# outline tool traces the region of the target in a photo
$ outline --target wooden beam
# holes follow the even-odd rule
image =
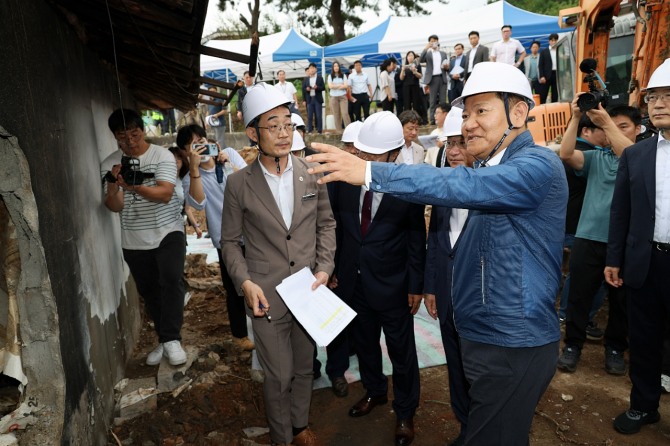
[[[206,55],[223,59],[235,61],[240,63],[247,64],[250,62],[250,56],[228,51],[218,49],[201,45],[199,51],[201,55]]]
[[[228,95],[220,93],[216,91],[212,91],[200,88],[199,91],[200,95],[204,95],[221,99],[227,99]]]
[[[240,89],[243,85],[243,81],[239,80],[235,83],[223,81],[209,77],[203,76],[199,76],[195,79],[200,83],[205,83],[213,85],[222,88],[230,90],[236,88]]]

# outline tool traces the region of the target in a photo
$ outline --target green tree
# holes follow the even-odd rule
[[[311,29],[310,38],[327,44],[346,40],[345,28],[347,24],[357,28],[364,22],[356,11],[368,10],[379,13],[379,5],[376,1],[360,0],[274,0],[274,4],[283,12],[292,12],[306,29]],[[389,0],[389,5],[394,14],[401,16],[410,14],[423,15],[428,13],[423,7],[429,0]],[[330,40],[330,36],[326,29],[328,25],[332,28],[332,34],[334,42]],[[446,4],[448,0],[439,0]]]
[[[559,0],[555,1],[537,0],[506,0],[511,4],[522,9],[532,12],[546,15],[557,16],[560,10],[576,6],[579,4],[579,0]],[[494,3],[501,0],[487,0],[488,4]]]

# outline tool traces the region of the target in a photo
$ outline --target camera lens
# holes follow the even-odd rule
[[[585,112],[597,108],[599,102],[600,102],[602,94],[598,90],[593,92],[588,92],[583,94],[578,98],[577,102],[578,108],[579,106],[580,111]]]

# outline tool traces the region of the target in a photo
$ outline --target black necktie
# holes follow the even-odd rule
[[[363,202],[361,213],[361,233],[364,238],[371,222],[371,215],[372,201],[373,195],[372,191],[366,191]]]

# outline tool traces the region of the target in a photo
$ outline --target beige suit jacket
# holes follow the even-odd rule
[[[314,272],[322,271],[331,275],[334,268],[334,256],[336,245],[334,220],[326,186],[317,184],[317,176],[306,173],[310,165],[302,159],[291,155],[293,166],[294,206],[291,227],[286,227],[279,208],[265,179],[258,160],[228,178],[224,196],[221,238],[223,259],[229,274],[238,290],[247,278],[261,287],[270,305],[272,319],[282,318],[288,310],[275,288],[285,278],[306,266]],[[243,254],[241,246],[242,240],[247,252]],[[253,318],[253,311],[247,307],[247,313]]]

